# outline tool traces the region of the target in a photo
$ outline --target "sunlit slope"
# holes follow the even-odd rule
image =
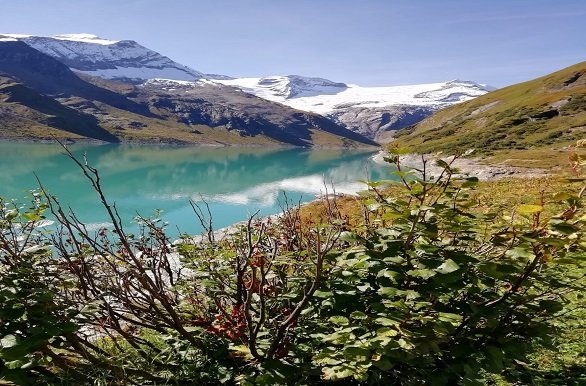
[[[442,151],[451,153],[473,148],[482,154],[492,154],[500,150],[512,151],[517,150],[558,150],[584,137],[586,133],[586,62],[582,62],[559,71],[536,79],[497,90],[463,103],[449,107],[436,113],[417,124],[401,131],[397,136],[397,140],[419,152],[424,153]]]

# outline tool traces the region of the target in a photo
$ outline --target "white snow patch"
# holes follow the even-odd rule
[[[52,38],[59,40],[75,41],[80,42],[91,43],[103,45],[109,45],[117,43],[118,41],[103,39],[97,36],[92,34],[83,33],[81,34],[61,34],[52,36]]]
[[[8,34],[0,33],[0,36],[9,37],[15,39],[27,38],[32,37],[32,35],[20,34]]]
[[[270,77],[276,81],[268,84],[263,80],[268,78],[240,78],[214,81],[226,85],[233,86],[262,98],[281,103],[297,109],[323,114],[330,114],[339,109],[351,107],[386,107],[394,105],[433,106],[441,107],[468,100],[486,93],[490,88],[472,82],[464,81],[453,81],[427,84],[400,86],[376,87],[364,87],[350,83],[344,87],[327,84],[317,84],[292,97],[287,94],[286,84],[292,81],[286,76]]]
[[[92,34],[83,33],[79,34],[60,34],[52,36],[42,36],[23,34],[11,34],[0,34],[0,36],[4,36],[16,39],[27,39],[36,37],[47,38],[59,40],[81,42],[87,43],[91,43],[103,45],[109,45],[117,43],[119,41],[104,39]]]

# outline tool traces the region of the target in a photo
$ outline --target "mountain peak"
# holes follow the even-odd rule
[[[40,39],[51,39],[67,41],[76,42],[96,44],[105,45],[109,45],[114,44],[119,42],[114,40],[104,39],[94,34],[82,33],[78,34],[61,34],[50,36],[31,35],[25,34],[0,34],[0,39],[22,40],[39,38]]]
[[[93,34],[83,33],[79,34],[62,34],[49,37],[18,34],[0,34],[0,39],[8,39],[22,41],[33,48],[58,60],[74,70],[83,73],[108,79],[124,80],[139,83],[152,78],[162,78],[192,81],[205,77],[202,73],[172,60],[131,40],[124,40],[118,41],[105,39]]]
[[[280,75],[278,76],[270,76],[259,78],[241,78],[215,79],[220,83],[236,87],[265,99],[276,101],[282,103],[286,100],[323,95],[327,95],[336,94],[343,91],[349,86],[344,83],[334,82],[323,78],[302,76],[298,75]]]
[[[448,85],[462,85],[479,89],[479,90],[492,91],[496,90],[496,88],[492,86],[485,84],[483,84],[468,80],[454,79],[447,82],[445,83]]]

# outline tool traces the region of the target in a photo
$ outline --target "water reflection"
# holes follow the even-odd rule
[[[324,183],[333,184],[337,192],[350,193],[363,188],[360,179],[385,177],[386,169],[369,163],[370,152],[332,150],[182,147],[122,145],[76,145],[70,148],[79,158],[86,154],[88,161],[100,171],[104,189],[109,199],[115,202],[123,218],[129,222],[135,214],[149,215],[156,209],[164,210],[164,219],[186,232],[199,232],[188,204],[189,198],[197,201],[204,199],[210,204],[216,225],[222,227],[245,218],[259,209],[264,215],[279,212],[278,201],[284,190],[292,200],[306,201],[325,191]],[[108,221],[101,209],[95,205],[96,197],[80,172],[57,145],[1,143],[0,148],[0,196],[21,198],[24,192],[37,186],[33,173],[37,174],[50,192],[77,211],[81,218],[93,224],[103,224]]]

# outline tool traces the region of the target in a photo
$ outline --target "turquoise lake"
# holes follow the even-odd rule
[[[244,220],[257,211],[263,216],[278,213],[284,201],[284,192],[291,202],[306,202],[325,192],[324,180],[330,189],[332,184],[338,193],[353,193],[366,187],[360,180],[389,178],[391,167],[374,164],[370,159],[372,152],[344,150],[313,150],[303,149],[182,147],[143,145],[71,145],[70,150],[80,158],[85,153],[90,164],[98,169],[107,198],[116,205],[125,224],[130,230],[135,229],[134,218],[137,214],[150,217],[157,210],[162,211],[160,217],[169,223],[169,234],[175,236],[181,233],[197,234],[202,231],[188,201],[208,202],[213,216],[213,224],[216,229]],[[0,143],[0,196],[25,202],[30,190],[38,187],[34,174],[36,173],[47,190],[58,198],[64,206],[70,206],[90,229],[96,230],[110,223],[105,212],[98,204],[98,197],[75,164],[66,156],[60,145],[38,144]]]

